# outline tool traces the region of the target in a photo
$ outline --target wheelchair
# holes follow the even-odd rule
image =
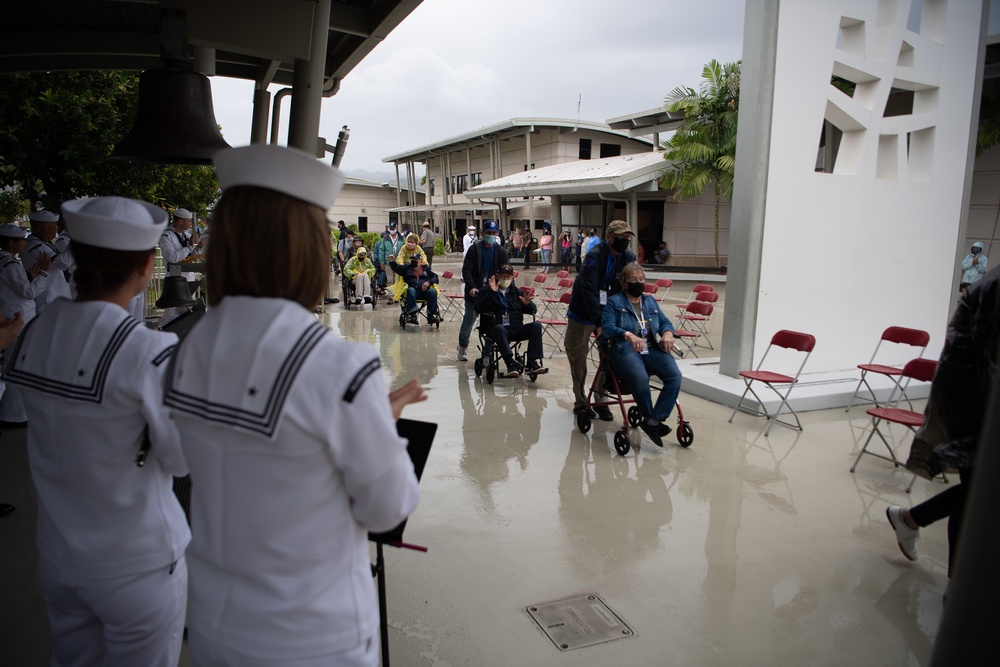
[[[619,406],[623,420],[623,426],[614,434],[614,447],[618,454],[624,456],[631,450],[629,434],[631,429],[636,427],[641,423],[643,418],[634,399],[626,397],[631,395],[631,389],[623,378],[619,378],[613,371],[606,346],[595,341],[594,345],[598,348],[599,354],[598,370],[595,374],[588,392],[586,408],[576,415],[577,428],[583,433],[589,432],[593,421],[588,411],[593,407],[608,406]],[[688,448],[694,441],[694,432],[689,422],[684,419],[682,408],[679,401],[674,405],[677,418],[676,438],[681,447]],[[608,393],[611,400],[605,401],[596,400],[598,389],[597,381],[601,371],[605,373],[604,390]],[[662,388],[651,384],[652,389],[658,390]],[[627,404],[632,404],[626,409]]]
[[[432,315],[426,312],[427,301],[420,299],[419,292],[415,302],[418,309],[415,313],[407,314],[407,302],[405,292],[398,302],[400,307],[399,324],[401,329],[405,329],[407,324],[419,325],[419,317],[422,313],[426,319],[428,325],[433,325],[436,329],[440,329],[440,323],[442,320],[440,313],[440,305],[437,313]]]
[[[499,366],[502,359],[498,348],[491,337],[492,330],[496,323],[496,316],[492,313],[481,313],[477,330],[479,342],[480,357],[475,360],[474,369],[477,377],[483,377],[491,385],[499,373]],[[521,346],[528,341],[510,341],[510,348],[515,360],[524,369],[528,368],[527,351]],[[531,382],[535,382],[538,374],[524,371]]]
[[[344,307],[348,310],[354,305],[361,309],[365,304],[354,304],[356,289],[352,280],[346,277],[345,273],[341,272],[339,273],[341,284],[343,297],[342,302]],[[377,303],[378,296],[374,291],[374,280],[372,284],[373,289],[371,306],[374,312]]]

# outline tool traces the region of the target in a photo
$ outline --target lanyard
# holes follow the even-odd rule
[[[488,258],[486,259],[484,267],[485,271],[485,277],[489,276],[495,249],[493,246],[490,246],[489,251]]]
[[[605,290],[610,291],[611,280],[614,268],[615,258],[609,255],[606,272]]]
[[[497,295],[502,305],[504,306],[505,312],[509,312],[509,307],[506,301],[504,293],[502,290],[498,290]]]
[[[629,304],[632,308],[640,327],[639,332],[644,338],[648,332],[644,316],[644,312],[642,308],[642,301],[640,296],[639,310],[637,312],[634,305],[629,300]]]

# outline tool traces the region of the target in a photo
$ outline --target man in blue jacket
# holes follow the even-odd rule
[[[574,282],[568,312],[564,344],[571,371],[574,395],[574,412],[578,413],[586,409],[588,391],[586,384],[588,351],[592,332],[599,336],[603,309],[611,295],[621,292],[621,272],[626,265],[636,261],[636,256],[629,248],[633,233],[628,222],[616,220],[608,225],[605,239],[585,254],[581,270]],[[612,411],[606,406],[599,406],[591,417],[598,416],[605,421],[613,421]]]
[[[471,334],[476,318],[474,303],[479,293],[488,287],[488,280],[498,272],[501,266],[509,263],[509,258],[505,250],[497,241],[499,233],[499,224],[494,220],[485,220],[482,225],[482,239],[472,244],[465,256],[463,262],[464,300],[465,310],[460,330],[457,352],[457,360],[467,361],[467,350]]]

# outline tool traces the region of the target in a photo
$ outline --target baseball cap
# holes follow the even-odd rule
[[[498,223],[494,220],[487,220],[483,222],[482,228],[484,232],[499,232],[499,227]]]
[[[514,270],[510,264],[502,264],[499,269],[498,274],[509,274],[513,276]]]
[[[628,223],[621,220],[615,220],[608,225],[607,232],[608,234],[615,235],[627,234],[632,235],[633,233]]]

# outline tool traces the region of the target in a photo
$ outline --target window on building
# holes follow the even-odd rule
[[[471,183],[472,181],[472,188],[482,184],[482,172],[477,172],[472,174]]]
[[[526,164],[525,163],[524,168],[523,170],[526,171],[530,169],[533,170],[535,169],[535,163],[531,163],[530,166]]]
[[[603,158],[619,156],[621,155],[621,146],[617,144],[610,144],[600,143],[600,157]]]
[[[590,139],[581,138],[579,148],[579,159],[583,160],[587,160],[591,159],[591,147],[592,143]]]
[[[464,192],[467,188],[467,175],[463,174],[455,177],[456,181],[456,188],[455,190],[456,194],[460,194]]]

